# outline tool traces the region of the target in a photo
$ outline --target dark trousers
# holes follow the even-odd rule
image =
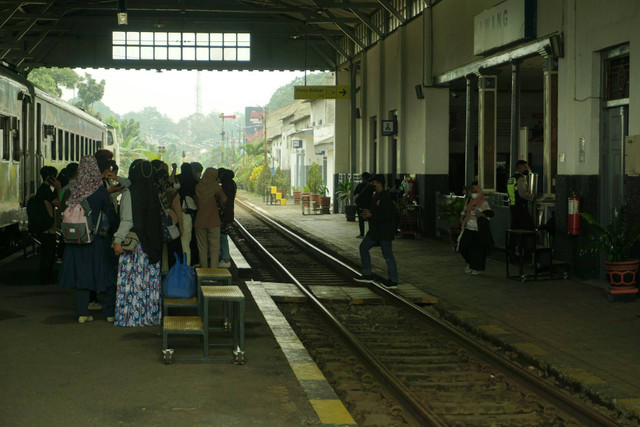
[[[167,252],[168,256],[169,268],[176,264],[176,259],[174,254],[177,254],[180,261],[182,261],[183,257],[183,252],[181,239],[179,238],[167,243]]]
[[[398,279],[397,265],[392,249],[392,240],[374,240],[367,234],[360,244],[359,249],[361,260],[362,268],[361,270],[363,275],[372,275],[372,268],[370,252],[371,248],[377,245],[381,246],[381,250],[387,266],[387,270],[390,281],[397,283]]]
[[[366,219],[364,218],[360,215],[361,211],[359,210],[358,214],[358,218],[359,226],[360,236],[364,236],[365,234],[365,229]]]
[[[56,234],[39,233],[36,237],[40,242],[41,244],[39,249],[40,253],[39,276],[40,282],[42,284],[47,284],[54,283],[55,281],[53,270],[56,254]]]
[[[98,293],[99,301],[102,306],[102,312],[105,318],[114,316],[115,308],[115,300],[116,288],[115,284],[106,289],[104,292]],[[75,293],[78,316],[88,316],[89,314],[88,305],[90,301],[91,290],[87,289],[76,289]]]
[[[471,269],[478,271],[484,271],[486,267],[486,260],[487,252],[479,236],[479,232],[477,231],[465,229],[461,238],[459,247],[459,251]]]

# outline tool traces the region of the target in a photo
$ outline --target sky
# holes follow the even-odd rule
[[[106,81],[105,92],[102,101],[115,112],[121,115],[133,111],[138,111],[148,106],[156,107],[160,112],[169,116],[172,120],[177,121],[196,112],[196,93],[197,71],[164,70],[160,72],[147,70],[81,69],[74,70],[83,77],[86,71],[99,82],[103,79]],[[222,71],[201,71],[202,101],[202,112],[206,115],[213,111],[231,114],[244,111],[244,106],[261,106],[266,105],[276,89],[290,82],[298,76],[303,76],[305,72],[268,72]],[[73,91],[64,91],[63,98],[68,100],[74,96]]]

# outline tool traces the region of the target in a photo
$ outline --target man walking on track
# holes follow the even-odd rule
[[[389,193],[385,189],[385,180],[384,175],[378,174],[373,177],[372,183],[375,193],[369,207],[363,210],[362,216],[369,221],[369,230],[359,246],[362,268],[362,275],[354,278],[355,281],[366,283],[371,283],[375,281],[372,271],[370,249],[374,246],[379,245],[386,263],[389,279],[382,284],[387,288],[396,288],[398,284],[398,275],[396,262],[392,250],[392,244],[395,234],[395,208]]]

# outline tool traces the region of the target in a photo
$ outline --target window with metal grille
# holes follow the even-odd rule
[[[616,57],[605,60],[605,96],[607,101],[613,100],[629,98],[629,73],[630,69],[629,64],[629,54]]]
[[[133,32],[113,31],[112,36],[112,59],[117,60],[206,61],[251,61],[251,33],[192,33],[170,32]]]

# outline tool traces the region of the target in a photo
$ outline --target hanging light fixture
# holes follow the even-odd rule
[[[118,0],[117,19],[118,25],[126,25],[128,24],[128,20],[126,4],[126,0]]]

